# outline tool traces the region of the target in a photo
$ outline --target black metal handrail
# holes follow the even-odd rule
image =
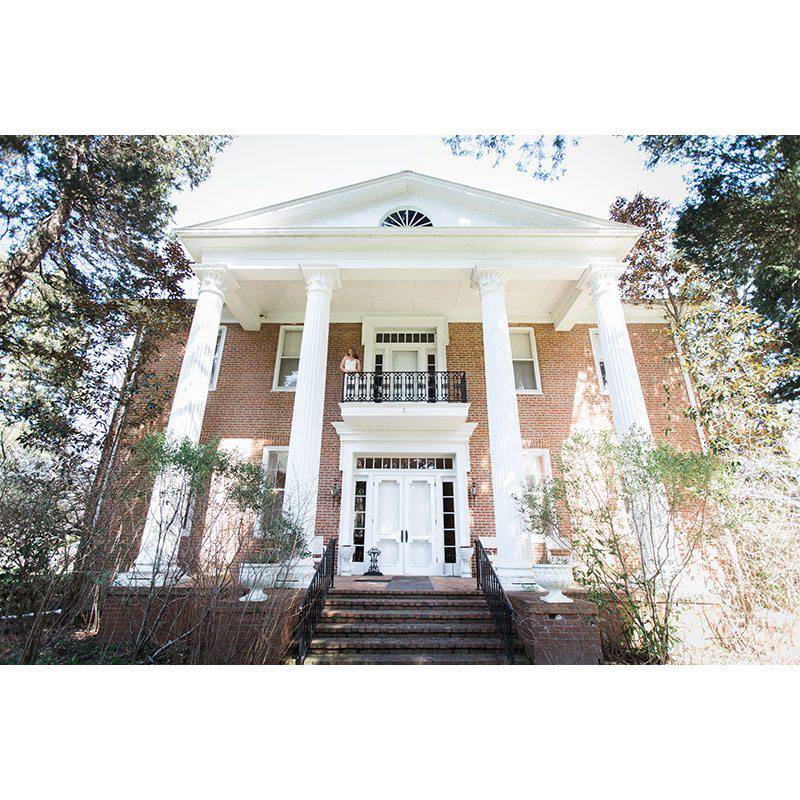
[[[477,586],[478,590],[482,590],[491,616],[500,638],[503,650],[509,663],[513,665],[515,644],[514,629],[514,613],[513,608],[502,586],[483,546],[479,540],[475,540],[475,547]]]
[[[333,538],[327,545],[302,602],[300,606],[297,632],[298,648],[296,663],[301,665],[306,658],[307,652],[321,617],[328,591],[333,587],[336,561],[336,549],[337,539]]]
[[[347,373],[343,374],[342,402],[454,402],[463,403],[467,402],[466,373],[462,371],[430,371],[407,372],[371,372]]]

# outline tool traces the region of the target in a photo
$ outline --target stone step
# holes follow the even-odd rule
[[[345,636],[384,635],[415,636],[431,634],[443,634],[463,636],[490,636],[496,633],[494,626],[491,622],[483,622],[470,620],[444,621],[431,621],[420,620],[415,622],[403,621],[368,623],[362,621],[338,622],[337,623],[324,621],[319,624],[316,633],[317,637]]]
[[[374,589],[367,590],[353,589],[340,589],[334,588],[327,593],[329,597],[347,596],[354,597],[366,597],[403,598],[411,597],[440,598],[482,598],[483,594],[475,590],[448,590],[442,591],[423,589],[404,590]]]
[[[481,621],[492,620],[489,613],[485,606],[472,608],[416,608],[412,609],[404,608],[381,609],[383,608],[359,609],[348,607],[327,608],[323,610],[321,617],[323,621],[330,620],[350,621],[355,620],[368,622],[373,621],[442,620],[454,620]]]
[[[385,635],[350,637],[335,637],[316,636],[312,642],[309,652],[317,654],[340,650],[378,650],[382,651],[403,650],[409,651],[472,650],[483,652],[501,650],[500,640],[495,636],[467,636],[439,634],[405,636]]]
[[[483,598],[470,596],[459,598],[452,597],[444,598],[410,597],[400,598],[396,597],[362,596],[333,596],[329,595],[326,601],[326,608],[344,607],[355,608],[399,608],[406,609],[429,608],[435,609],[442,608],[486,608],[486,604]]]
[[[506,665],[507,661],[502,653],[492,652],[406,652],[398,651],[381,653],[373,651],[362,652],[352,651],[326,654],[310,654],[303,663],[307,665]]]

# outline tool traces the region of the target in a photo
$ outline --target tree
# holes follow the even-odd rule
[[[710,276],[730,281],[743,301],[770,323],[773,332],[780,332],[785,352],[800,356],[800,136],[753,136],[743,135],[724,137],[696,136],[653,136],[633,137],[648,155],[647,168],[653,168],[662,163],[677,163],[690,165],[690,195],[677,220],[676,243],[686,257],[698,265]],[[800,398],[800,375],[791,375],[778,382],[772,391],[778,399]]]
[[[454,135],[443,138],[443,143],[450,148],[452,155],[460,157],[472,157],[478,160],[487,157],[493,159],[493,167],[497,166],[507,158],[513,158],[515,169],[519,172],[529,172],[536,178],[541,180],[556,179],[565,173],[563,164],[568,146],[577,144],[577,138],[569,138],[561,135],[545,136],[530,139],[511,135]]]
[[[40,136],[0,135],[0,218],[4,224],[0,238],[6,254],[0,275],[0,327],[10,320],[12,301],[28,279],[37,273],[45,280],[61,279],[79,294],[89,296],[99,290],[106,294],[133,284],[138,290],[149,276],[148,265],[162,242],[175,210],[171,197],[176,190],[197,185],[208,176],[215,155],[227,142],[226,137],[208,136]]]
[[[774,396],[777,387],[800,376],[800,358],[792,354],[781,334],[760,315],[741,301],[733,280],[723,277],[714,279],[684,257],[674,241],[674,226],[678,215],[667,202],[637,194],[632,199],[618,198],[610,209],[610,217],[616,221],[643,227],[645,231],[626,259],[628,266],[619,283],[627,302],[659,304],[673,329],[682,368],[690,375],[697,408],[690,411],[707,431],[712,449],[739,452],[758,446],[784,448],[784,437],[791,419],[787,409],[775,403]]]

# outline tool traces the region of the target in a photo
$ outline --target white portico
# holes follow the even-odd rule
[[[369,544],[381,549],[383,571],[401,574],[463,574],[468,570],[470,439],[474,430],[464,374],[447,370],[449,326],[459,322],[480,322],[482,329],[498,576],[511,589],[532,582],[530,540],[521,530],[516,501],[523,475],[523,453],[517,402],[520,385],[508,324],[516,322],[552,324],[558,332],[581,322],[597,323],[617,431],[622,434],[634,425],[650,430],[626,323],[654,319],[652,311],[622,306],[616,281],[622,260],[641,233],[638,229],[406,172],[180,230],[180,238],[195,261],[200,284],[197,306],[167,432],[169,437],[199,439],[220,324],[236,324],[252,332],[265,323],[282,323],[300,339],[299,350],[286,356],[287,385],[276,383],[273,391],[287,391],[293,410],[287,463],[285,502],[301,518],[309,543],[315,537],[330,323],[360,323],[364,374],[343,381],[337,434],[341,475],[340,571],[362,572]],[[172,525],[150,521],[169,499],[169,486],[156,486],[136,568],[121,580],[136,581],[157,574],[162,581],[174,575],[177,535]]]

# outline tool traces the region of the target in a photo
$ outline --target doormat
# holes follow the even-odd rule
[[[352,579],[356,582],[365,582],[386,583],[390,582],[393,578],[393,576],[359,576]]]
[[[426,577],[406,576],[394,576],[391,580],[389,588],[393,590],[407,590],[432,591],[434,588],[430,578]]]

